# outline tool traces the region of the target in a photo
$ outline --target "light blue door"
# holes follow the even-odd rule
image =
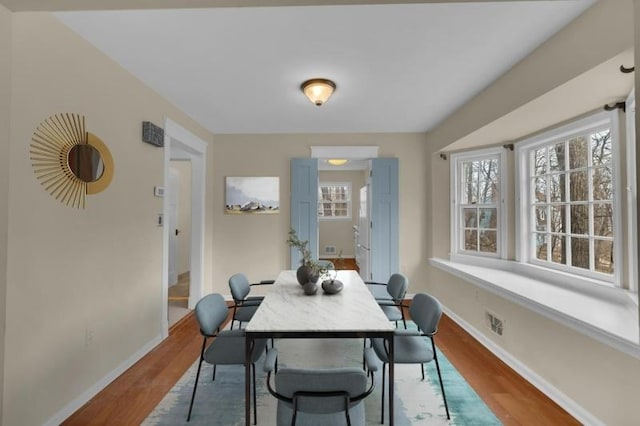
[[[399,203],[398,158],[376,158],[371,160],[370,213],[371,220],[370,241],[370,258],[371,280],[378,282],[387,282],[391,274],[399,271]]]
[[[291,160],[291,178],[290,182],[291,188],[291,228],[295,230],[300,240],[305,240],[309,241],[309,247],[313,259],[317,259],[318,251],[318,207],[317,203],[318,189],[318,163],[316,158],[295,158]],[[296,269],[300,266],[301,256],[298,249],[291,248],[291,268]]]

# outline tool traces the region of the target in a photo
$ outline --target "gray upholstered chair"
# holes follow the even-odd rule
[[[318,259],[318,264],[324,268],[328,270],[335,270],[335,266],[333,262],[329,260],[324,260],[320,259],[319,261]]]
[[[422,379],[424,380],[424,364],[434,360],[436,367],[448,420],[450,417],[445,392],[435,346],[434,337],[438,330],[438,326],[442,313],[441,305],[437,299],[429,295],[421,293],[415,295],[409,309],[410,316],[417,325],[418,330],[396,330],[394,337],[394,364],[421,364]],[[376,357],[383,362],[382,379],[382,409],[381,422],[384,422],[384,410],[386,367],[389,361],[387,348],[384,339],[371,339],[371,347],[365,348],[365,358],[371,373],[378,371],[375,361]]]
[[[263,300],[263,296],[249,296],[251,286],[273,284],[274,280],[266,280],[251,284],[245,275],[241,273],[233,274],[229,279],[229,285],[232,297],[234,301],[231,329],[233,330],[234,322],[238,321],[240,327],[242,327],[242,323],[250,321],[262,300]]]
[[[245,339],[244,330],[240,329],[232,330],[219,330],[228,317],[228,308],[224,299],[220,294],[210,294],[201,299],[196,305],[195,310],[196,318],[200,327],[200,332],[203,337],[203,343],[195,381],[188,414],[187,421],[190,419],[203,360],[213,366],[213,380],[215,380],[216,365],[245,365]],[[266,339],[258,339],[253,342],[251,354],[252,368],[254,415],[254,424],[257,424],[256,398],[255,363],[266,350]],[[214,339],[207,347],[207,342],[210,337]]]
[[[403,303],[408,288],[409,282],[407,277],[400,273],[393,273],[387,283],[366,282],[367,286],[389,320],[395,322],[397,327],[398,321],[402,321],[406,330],[406,322],[403,308],[406,307]]]
[[[296,368],[281,368],[274,374],[273,385],[271,377],[276,365],[276,350],[270,350],[265,361],[265,368],[267,372],[267,386],[270,393],[278,399],[276,426],[323,426],[330,425],[335,426],[344,425],[365,426],[365,409],[363,399],[373,392],[374,387],[373,372],[369,373],[371,380],[367,378],[368,374],[361,368],[304,369]]]

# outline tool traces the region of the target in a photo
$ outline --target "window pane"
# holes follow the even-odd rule
[[[333,200],[336,201],[346,201],[349,199],[348,195],[348,191],[346,187],[336,187],[333,196]]]
[[[534,215],[535,214],[536,231],[548,231],[547,226],[547,208],[545,207],[535,207]]]
[[[479,228],[491,228],[495,229],[497,225],[497,208],[484,208],[480,210]]]
[[[547,261],[547,243],[548,235],[544,234],[540,234],[536,233],[534,235],[536,247],[535,246],[536,254],[536,258],[540,260]]]
[[[551,216],[550,219],[550,223],[551,231],[557,233],[565,233],[566,231],[565,207],[562,205],[560,206],[550,206],[550,212]]]
[[[595,260],[595,270],[599,272],[610,274],[614,274],[613,251],[613,241],[597,240],[597,238],[594,242]]]
[[[547,202],[546,196],[547,188],[547,177],[536,177],[534,180],[534,203],[543,203]]]
[[[467,250],[473,251],[477,251],[477,231],[475,230],[465,230],[465,242],[464,249]]]
[[[561,202],[565,201],[565,180],[566,178],[564,174],[554,175],[550,176],[550,202]]]
[[[463,181],[462,194],[462,204],[474,204],[478,202],[477,197],[478,189],[477,185],[478,181],[477,162],[468,162],[463,164],[462,168],[463,172],[462,183]]]
[[[613,210],[612,205],[607,203],[608,204],[594,204],[594,235],[599,236],[613,237]]]
[[[497,231],[480,231],[480,251],[484,252],[497,253]]]
[[[474,209],[463,209],[464,221],[464,226],[468,228],[477,228],[477,209],[473,208]]]
[[[555,263],[566,264],[566,252],[565,248],[566,244],[565,237],[556,235],[551,235],[551,261]]]
[[[457,180],[454,184],[456,189],[455,202],[457,213],[459,218],[456,222],[459,227],[457,231],[459,238],[455,245],[455,250],[476,254],[480,252],[487,254],[497,254],[499,250],[497,242],[500,237],[498,218],[500,199],[500,181],[501,177],[500,168],[500,152],[488,155],[484,153],[478,159],[472,160],[459,160],[455,162],[455,176]]]
[[[593,176],[592,174],[593,182],[593,200],[613,200],[613,182],[612,178],[611,169],[606,167],[598,167],[593,170]]]
[[[348,208],[347,203],[335,203],[334,206],[334,215],[340,217],[344,217],[348,216]]]
[[[570,169],[574,169],[586,167],[588,166],[588,145],[586,139],[583,137],[578,137],[569,141],[569,165]]]
[[[534,150],[532,154],[534,171],[534,175],[538,176],[547,173],[547,160],[546,156],[547,148],[543,147]]]
[[[495,203],[498,198],[497,186],[498,178],[498,161],[494,159],[479,162],[479,184],[478,203]]]
[[[565,147],[564,143],[560,143],[553,146],[549,147],[549,167],[550,171],[561,171],[565,170]]]
[[[574,234],[579,234],[588,235],[589,231],[589,206],[585,204],[580,205],[573,205],[570,207],[571,215],[571,232]]]
[[[577,238],[573,237],[575,238],[571,238],[571,250],[572,266],[587,269],[589,269],[589,242],[588,238]]]
[[[612,154],[611,133],[609,129],[604,131],[595,133],[591,135],[592,162],[594,166],[607,165],[611,165],[612,161]]]
[[[533,238],[530,244],[529,259],[567,266],[558,269],[565,270],[572,268],[612,274],[613,251],[614,165],[612,131],[598,123],[575,137],[570,138],[559,136],[559,132],[546,133],[544,142],[535,143],[518,161],[528,160],[526,181],[515,190],[528,191],[528,209],[529,219],[523,222],[528,224],[529,238]],[[479,231],[490,229],[483,227],[483,217],[479,216]],[[555,141],[549,142],[548,136],[555,137]]]
[[[584,201],[588,200],[589,194],[588,192],[589,188],[588,189],[587,171],[580,171],[576,172],[570,172],[570,201]]]

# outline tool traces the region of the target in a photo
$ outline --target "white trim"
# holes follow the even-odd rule
[[[593,270],[586,270],[576,267],[570,266],[569,261],[564,265],[536,259],[533,255],[533,248],[534,242],[531,236],[533,227],[530,208],[531,192],[530,158],[529,153],[533,148],[560,141],[564,142],[573,137],[582,135],[602,126],[608,126],[611,132],[612,160],[613,172],[612,176],[613,194],[612,204],[614,212],[613,225],[614,265],[622,265],[622,248],[620,235],[622,235],[620,190],[620,158],[619,148],[620,142],[619,121],[616,114],[606,111],[599,111],[568,123],[548,130],[540,134],[523,139],[515,144],[516,166],[515,174],[516,178],[516,260],[554,270],[573,273],[596,279],[609,281],[617,286],[621,286],[621,268],[616,266],[612,275],[600,273]],[[590,234],[588,240],[593,241],[594,235]],[[588,202],[592,204],[594,200],[589,198]],[[563,205],[569,205],[566,199]],[[570,231],[564,233],[570,236]]]
[[[456,253],[487,258],[506,258],[507,236],[507,213],[506,205],[508,199],[506,183],[506,160],[505,149],[502,147],[493,147],[484,149],[464,152],[451,155],[450,169],[450,200],[451,204],[450,215],[450,219],[451,227],[450,231],[451,247],[451,252]],[[458,199],[460,192],[460,164],[465,161],[480,161],[485,159],[489,159],[497,157],[499,162],[499,190],[500,200],[496,203],[497,213],[497,228],[498,238],[497,240],[498,248],[496,253],[475,252],[465,251],[461,246],[461,218],[459,207]]]
[[[164,187],[169,188],[169,178],[170,160],[174,158],[189,159],[191,163],[191,244],[190,286],[188,307],[193,309],[198,300],[203,297],[204,293],[205,209],[206,167],[206,157],[207,143],[173,121],[169,118],[165,118],[164,129]],[[163,230],[163,260],[162,283],[162,323],[161,327],[163,339],[168,336],[168,250],[169,230],[166,225]],[[169,214],[168,196],[164,196],[164,217],[167,218]]]
[[[626,170],[627,176],[626,180],[627,184],[626,188],[627,198],[627,228],[629,231],[626,235],[638,235],[637,216],[636,156],[636,140],[635,117],[636,102],[635,101],[635,90],[632,90],[626,101]],[[638,245],[635,238],[628,238],[628,243],[627,247],[628,253],[628,266],[627,270],[628,276],[629,289],[634,292],[638,292],[638,267],[637,263],[638,255]]]
[[[377,146],[310,146],[311,158],[333,158],[356,159],[364,159],[377,158],[379,147]]]
[[[488,338],[481,332],[445,306],[442,311],[493,354],[514,370],[526,380],[555,402],[580,422],[580,423],[595,426],[603,426],[606,424],[600,420],[584,408],[523,363],[501,347]]]
[[[76,398],[66,405],[59,411],[42,424],[48,426],[55,426],[59,425],[95,396],[99,392],[103,389],[157,346],[164,339],[158,335],[133,354],[133,355],[121,363],[113,370],[106,375]]]
[[[476,286],[577,331],[597,341],[636,358],[640,359],[640,342],[638,342],[637,320],[638,304],[637,299],[623,289],[604,285],[599,285],[594,281],[574,275],[552,271],[522,263],[495,259],[476,259],[472,256],[466,256],[470,262],[463,263],[435,258],[430,259],[431,265]],[[620,317],[618,327],[627,327],[625,334],[616,334],[610,330],[594,325],[604,312],[613,312]],[[580,304],[572,302],[572,294],[589,299],[590,307],[596,303],[599,309],[581,309]],[[533,270],[541,274],[547,273],[547,277],[532,277]],[[516,286],[521,282],[527,282],[526,290],[522,290],[523,286]],[[565,304],[570,300],[570,305]],[[551,306],[552,301],[556,306]]]

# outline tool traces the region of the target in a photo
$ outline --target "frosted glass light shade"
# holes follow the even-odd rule
[[[338,166],[346,164],[349,161],[346,159],[328,159],[327,162],[328,163],[331,165]]]
[[[323,105],[329,98],[336,89],[335,83],[330,80],[324,79],[310,79],[301,84],[301,89],[310,100],[313,103],[317,106]]]

